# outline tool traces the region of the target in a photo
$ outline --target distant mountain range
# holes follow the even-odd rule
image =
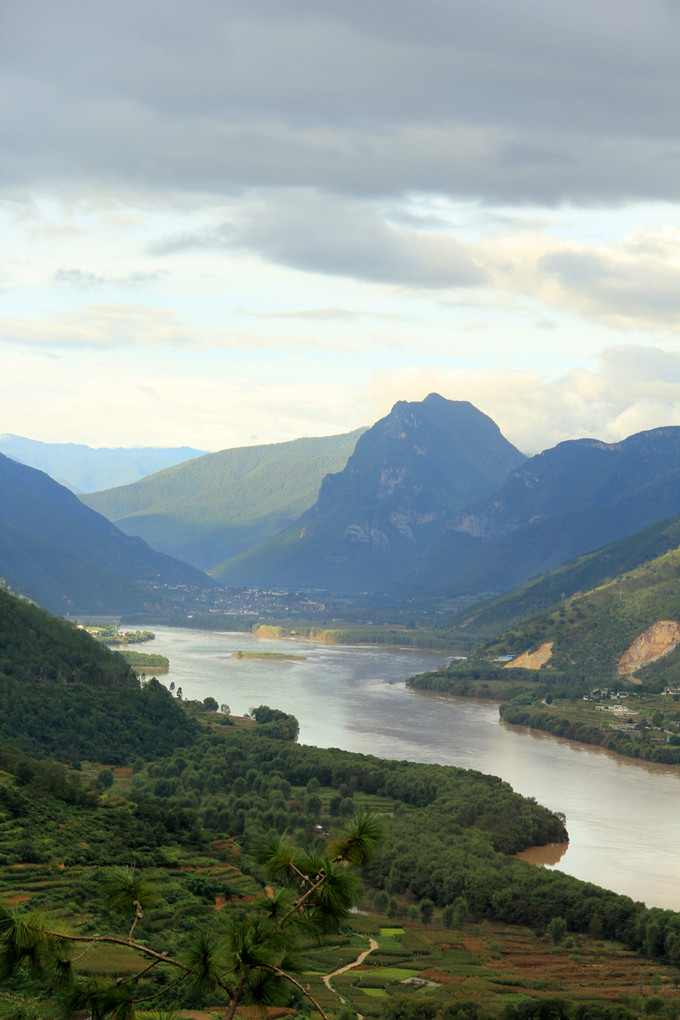
[[[495,422],[467,402],[450,401],[434,393],[421,402],[398,402],[389,414],[361,436],[343,471],[325,476],[316,503],[283,532],[256,549],[211,571],[223,583],[321,588],[347,592],[384,591],[401,582],[441,538],[452,513],[496,490],[510,471],[526,458],[502,436]]]
[[[283,443],[231,449],[207,455],[147,477],[133,484],[80,497],[86,504],[106,516],[128,534],[141,536],[153,546],[206,570],[216,567],[224,561],[258,545],[285,528],[316,500],[322,480],[328,473],[342,470],[364,429],[358,429],[347,434],[318,438],[303,438]]]
[[[46,443],[10,434],[0,435],[0,453],[31,467],[44,471],[54,479],[77,493],[93,491],[131,483],[144,476],[201,455],[205,452],[189,447],[169,448],[93,448],[85,445]]]
[[[14,591],[29,596],[51,610],[64,614],[71,612],[110,613],[157,607],[162,600],[144,587],[144,583],[210,586],[213,582],[198,570],[167,555],[156,552],[140,539],[127,536],[99,514],[84,506],[72,492],[43,473],[0,454],[0,574]]]
[[[130,599],[129,585],[163,577],[191,585],[211,583],[198,569],[152,551],[150,545],[205,569],[221,584],[443,599],[465,597],[478,600],[527,586],[503,603],[505,618],[546,605],[560,585],[560,596],[604,578],[614,564],[630,569],[675,543],[674,516],[680,514],[680,427],[667,427],[643,432],[611,445],[591,438],[566,442],[528,459],[503,437],[495,423],[469,403],[431,394],[423,402],[400,402],[371,428],[342,435],[210,453],[124,486],[82,497],[89,509],[47,476],[23,467],[21,499],[16,496],[20,466],[4,457],[0,467],[0,573],[53,609],[110,605]],[[93,511],[104,513],[125,531],[143,536],[150,544],[123,534]],[[598,559],[594,551],[618,542],[624,543]],[[143,605],[146,595],[140,588],[133,597]]]

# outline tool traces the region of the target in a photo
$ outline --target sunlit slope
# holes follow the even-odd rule
[[[154,547],[207,570],[257,545],[283,529],[315,501],[323,478],[327,473],[342,470],[364,429],[345,434],[318,438],[303,438],[284,443],[231,449],[207,455],[150,476],[130,485],[84,496],[84,502],[107,517],[128,534],[141,536]]]
[[[399,401],[388,415],[363,434],[343,471],[325,477],[316,504],[281,534],[259,548],[212,572],[224,583],[297,586],[346,591],[385,591],[414,569],[429,549],[439,540],[452,513],[496,490],[510,471],[526,458],[503,437],[494,421],[466,401],[448,401],[435,393],[420,402]]]
[[[42,472],[18,463],[0,454],[0,574],[12,587],[57,612],[118,613],[155,606],[160,596],[148,592],[146,584],[182,584],[206,587],[213,583],[202,572],[169,556],[154,551],[145,542],[125,535],[99,514],[85,506],[72,492]]]
[[[476,654],[491,658],[504,654],[519,656],[550,645],[549,656],[539,669],[553,671],[578,680],[609,680],[622,673],[641,679],[656,679],[677,684],[680,673],[680,652],[675,648],[673,634],[677,630],[680,635],[680,548],[676,547],[639,566],[620,574],[598,586],[558,600],[552,607],[512,626],[477,649]],[[679,530],[677,518],[667,529],[668,535]],[[527,666],[533,668],[530,658]]]

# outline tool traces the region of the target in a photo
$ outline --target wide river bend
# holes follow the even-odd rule
[[[679,854],[680,850],[680,769],[629,760],[600,750],[500,722],[496,705],[415,692],[405,686],[405,678],[449,661],[445,653],[379,647],[327,646],[299,640],[259,640],[250,634],[153,627],[157,639],[140,649],[169,656],[170,672],[159,679],[182,689],[185,698],[201,699],[209,695],[230,706],[232,714],[242,714],[263,703],[293,713],[300,722],[300,743],[373,754],[381,757],[454,765],[501,776],[516,790],[566,815],[570,841],[567,851],[542,860],[567,873],[657,906],[680,910]],[[304,661],[233,658],[233,651],[304,654]]]

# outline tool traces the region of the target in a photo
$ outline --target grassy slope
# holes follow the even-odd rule
[[[347,434],[318,438],[304,438],[284,443],[225,450],[152,475],[133,484],[83,497],[85,503],[106,516],[127,533],[141,536],[154,546],[204,569],[209,569],[265,540],[285,527],[313,503],[324,475],[342,470],[363,430],[359,429]]]

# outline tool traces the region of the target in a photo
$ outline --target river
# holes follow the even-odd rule
[[[678,851],[680,844],[680,815],[675,808],[680,794],[680,770],[625,759],[605,751],[503,724],[496,705],[415,692],[405,686],[405,678],[448,661],[445,653],[376,647],[325,646],[299,640],[259,640],[250,634],[153,627],[157,638],[146,649],[169,656],[170,670],[161,681],[181,687],[185,698],[201,699],[209,695],[230,706],[232,714],[242,714],[263,703],[293,713],[300,721],[300,743],[370,753],[382,757],[454,765],[499,775],[517,791],[566,816],[570,840],[567,850],[540,855],[542,861],[567,873],[656,906],[680,910]],[[232,658],[233,651],[284,652],[307,657],[302,661]]]

